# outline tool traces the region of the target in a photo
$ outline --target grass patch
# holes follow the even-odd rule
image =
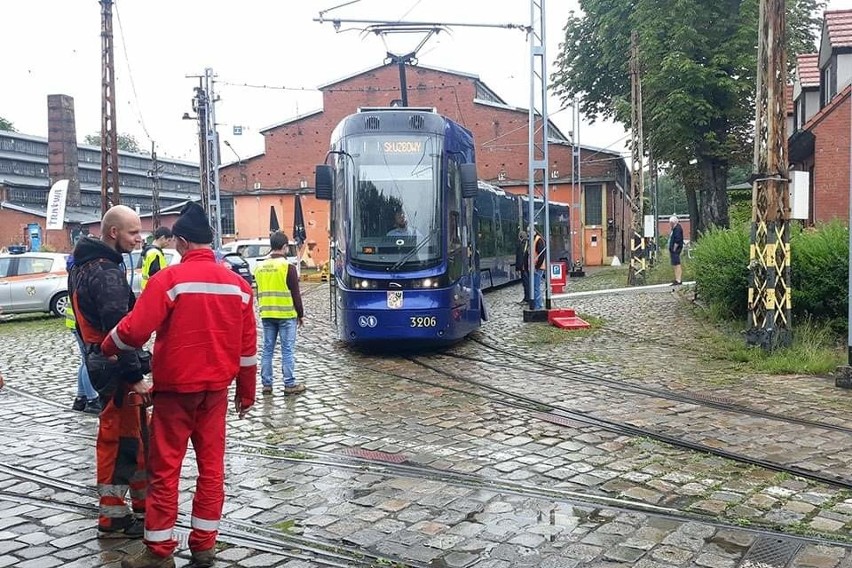
[[[845,363],[845,354],[829,324],[816,322],[809,319],[793,324],[793,343],[790,347],[767,352],[758,347],[747,345],[743,336],[723,333],[707,334],[705,344],[708,349],[708,354],[714,358],[745,364],[750,370],[771,374],[793,374],[826,375]]]
[[[294,529],[296,525],[296,521],[291,519],[292,520],[286,520],[278,523],[274,525],[274,528],[282,532],[289,533]]]
[[[580,338],[588,337],[604,327],[604,320],[600,318],[584,314],[578,314],[578,316],[588,322],[592,326],[588,329],[572,330],[561,329],[546,323],[529,324],[527,328],[528,332],[519,337],[518,340],[521,344],[528,346],[547,345],[559,345]]]

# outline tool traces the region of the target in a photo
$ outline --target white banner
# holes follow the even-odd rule
[[[59,180],[51,187],[48,197],[46,230],[59,230],[63,229],[66,203],[69,181],[67,180]]]

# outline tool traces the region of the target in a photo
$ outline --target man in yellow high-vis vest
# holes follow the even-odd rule
[[[272,234],[270,238],[271,253],[269,258],[259,263],[255,273],[255,280],[257,285],[259,313],[262,321],[264,333],[263,349],[261,361],[261,380],[264,394],[271,394],[273,390],[273,377],[272,360],[276,342],[280,337],[282,349],[282,369],[285,386],[284,395],[298,394],[306,390],[305,384],[296,382],[295,373],[295,348],[297,328],[303,325],[304,311],[299,286],[297,267],[288,262],[284,250],[288,243],[286,235],[279,231]]]
[[[163,251],[171,242],[173,237],[171,230],[167,227],[158,227],[154,233],[154,239],[149,247],[145,248],[142,267],[141,286],[141,290],[144,290],[147,285],[149,279],[157,272],[167,266],[166,259]]]

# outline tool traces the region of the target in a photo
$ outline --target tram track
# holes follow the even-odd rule
[[[219,541],[230,545],[250,548],[257,551],[275,554],[289,559],[310,562],[314,565],[337,567],[359,566],[370,567],[391,565],[414,568],[426,568],[425,564],[399,561],[372,554],[366,551],[298,535],[287,534],[280,531],[265,528],[250,522],[223,518],[219,530]],[[97,493],[93,488],[69,481],[60,480],[16,466],[0,463],[0,473],[79,497],[97,499]],[[26,496],[6,489],[0,491],[0,500],[8,500],[18,503],[24,502],[80,514],[96,519],[99,507],[68,500]],[[179,513],[176,529],[180,536],[188,535],[192,525],[188,514]]]
[[[441,375],[485,391],[490,394],[482,395],[462,389],[450,389],[487,399],[501,405],[528,411],[535,417],[556,423],[567,420],[579,424],[596,427],[626,436],[649,438],[679,448],[716,456],[743,464],[755,466],[846,489],[852,490],[852,479],[840,475],[824,474],[747,455],[686,440],[654,430],[635,426],[597,416],[586,412],[575,410],[496,387],[447,371],[428,363],[411,358],[412,362]],[[405,377],[410,380],[434,387],[443,387],[441,383],[420,379]]]
[[[832,546],[852,547],[849,542],[816,536],[786,533],[771,525],[758,523],[747,527],[721,521],[717,517],[631,500],[489,479],[466,473],[450,472],[418,465],[382,463],[366,459],[292,446],[282,446],[241,441],[233,444],[251,451],[227,450],[226,454],[316,465],[375,474],[437,481],[458,487],[488,490],[511,496],[543,500],[589,510],[600,508],[623,513],[642,513],[679,522],[699,522],[717,529],[737,530],[757,535],[783,535],[808,543]],[[356,549],[302,536],[290,535],[245,521],[238,521],[222,518],[219,539],[224,543],[281,555],[289,558],[317,562],[323,566],[385,566],[388,559]],[[16,466],[0,464],[0,472],[17,478],[78,496],[97,500],[97,494],[93,488],[74,482],[60,480]],[[0,499],[49,507],[64,511],[84,514],[94,519],[97,515],[97,507],[73,501],[25,496],[6,489],[0,491]],[[188,515],[180,514],[178,520],[178,529],[185,536],[191,530]],[[392,559],[394,567],[427,568],[423,564],[415,562],[402,563]],[[82,437],[86,436],[70,433],[32,432],[32,434]],[[291,458],[280,456],[280,452],[297,452],[309,457]]]
[[[852,478],[826,473],[817,472],[695,442],[654,430],[607,419],[593,414],[561,406],[489,385],[431,365],[408,355],[407,360],[453,381],[474,387],[482,392],[376,368],[355,361],[351,364],[369,371],[431,387],[436,387],[487,400],[501,406],[513,408],[531,413],[534,417],[556,423],[570,421],[577,425],[595,427],[627,436],[649,438],[679,448],[716,456],[747,465],[751,465],[842,488],[852,490]],[[700,406],[706,406],[729,412],[747,413],[753,410],[756,418],[770,419],[803,426],[850,433],[850,429],[809,420],[779,415],[745,407],[738,408],[724,403],[698,399],[694,397],[683,402]],[[327,354],[310,350],[317,357],[328,358]],[[489,364],[502,365],[492,361],[485,361]],[[584,377],[590,381],[598,376]]]
[[[508,356],[515,360],[520,360],[539,367],[571,375],[567,380],[609,388],[613,390],[700,406],[793,424],[852,434],[852,428],[820,421],[775,413],[746,406],[711,395],[684,394],[669,390],[627,383],[598,374],[572,369],[565,366],[550,363],[474,338],[469,340],[489,349]],[[528,366],[519,365],[508,360],[496,362],[479,357],[446,351],[439,354],[448,357],[548,376],[546,372],[533,370]]]

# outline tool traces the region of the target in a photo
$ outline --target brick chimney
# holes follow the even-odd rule
[[[81,194],[80,190],[78,152],[76,135],[74,101],[72,96],[64,95],[48,95],[48,144],[49,156],[48,161],[50,182],[51,186],[57,181],[63,179],[69,180],[69,184],[66,205],[71,206],[81,206]]]

